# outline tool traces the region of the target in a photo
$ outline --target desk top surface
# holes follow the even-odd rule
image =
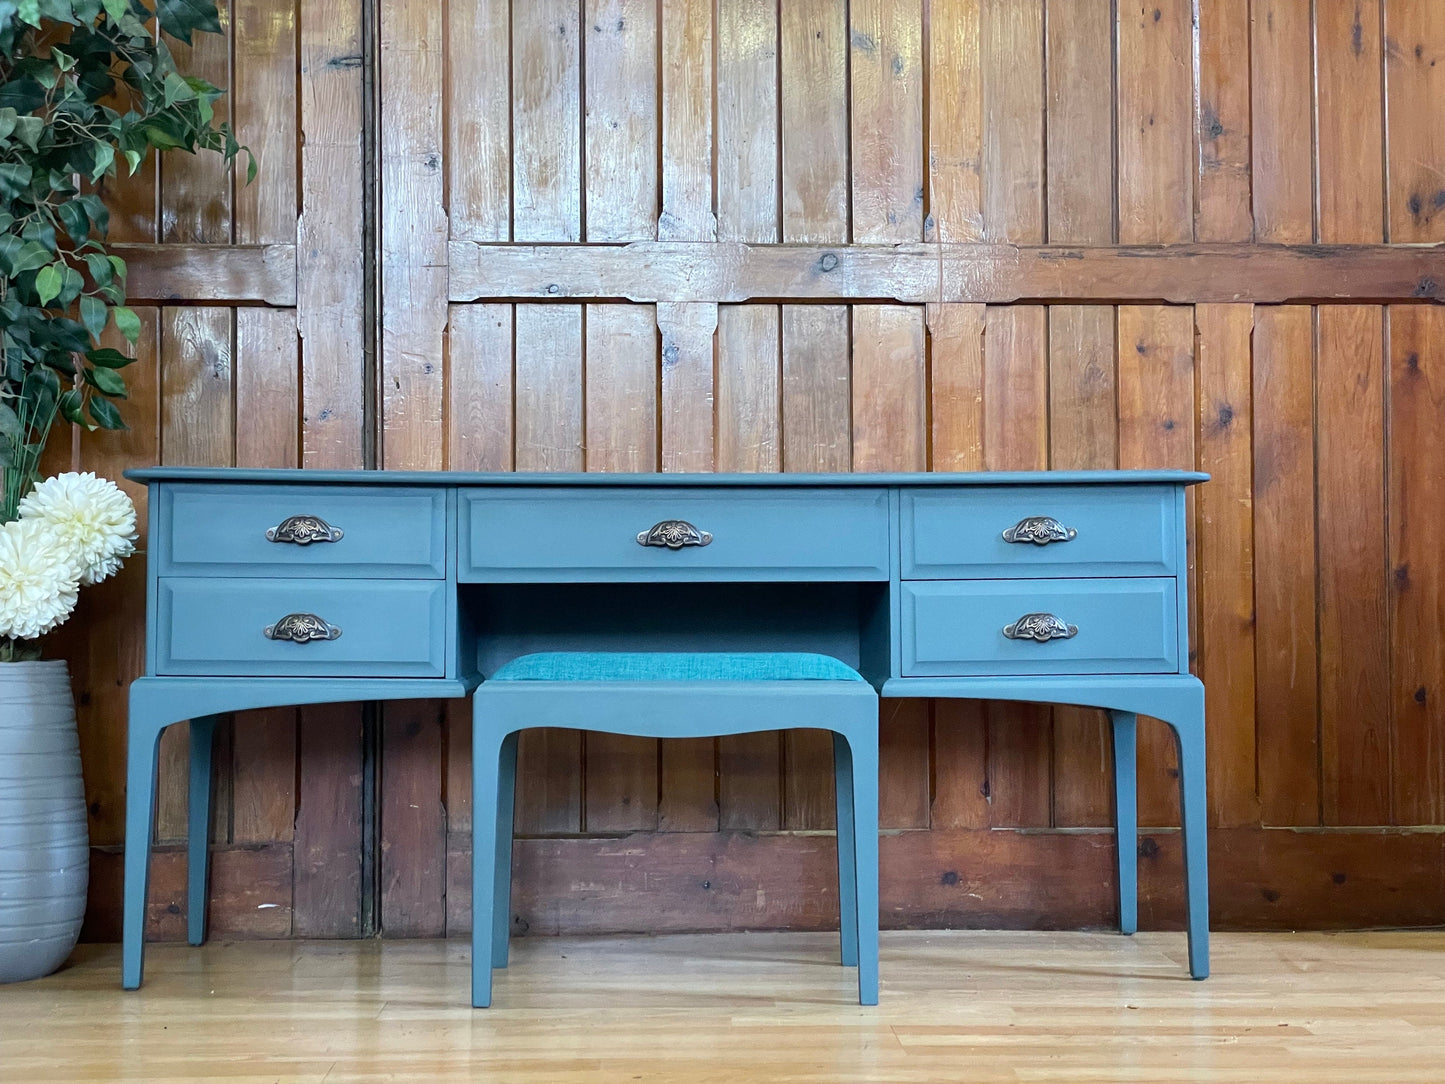
[[[125,471],[125,477],[138,482],[179,482],[439,486],[492,486],[725,487],[809,487],[1090,485],[1149,484],[1190,485],[1208,481],[1209,474],[1188,471],[1139,470],[990,472],[842,473],[594,473],[492,472],[260,469],[212,467],[155,467]]]

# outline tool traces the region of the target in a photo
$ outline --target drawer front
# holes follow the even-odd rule
[[[798,491],[732,489],[574,490],[463,491],[461,504],[459,580],[516,583],[537,580],[552,582],[687,580],[883,580],[888,578],[889,527],[886,490]],[[642,545],[638,537],[669,521],[682,521],[707,538],[706,545]]]
[[[903,490],[901,501],[901,563],[903,579],[1035,577],[1150,576],[1176,575],[1179,545],[1174,525],[1178,498],[1174,488],[1162,486],[1026,486],[1003,488],[982,487],[948,492]],[[1040,542],[1026,540],[1061,535],[1061,540]],[[1009,542],[1004,532],[1022,527]]]
[[[160,675],[253,676],[445,677],[446,585],[437,581],[234,579],[171,578],[159,581],[155,672]],[[286,640],[265,634],[290,614],[311,614],[341,632],[335,639]]]
[[[163,576],[210,576],[444,578],[446,567],[446,491],[440,488],[362,487],[286,485],[222,486],[197,484],[162,486],[158,573]],[[340,535],[333,541],[324,540],[326,528]]]
[[[1003,581],[916,581],[902,584],[902,677],[1051,674],[1178,673],[1178,640],[1175,579],[1138,579]],[[1007,637],[1003,629],[1013,625],[1016,636],[1025,631],[1016,624],[1027,614],[1052,614],[1075,633],[1069,637],[1044,640]]]

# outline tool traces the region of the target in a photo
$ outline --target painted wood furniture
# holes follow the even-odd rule
[[[1202,473],[1142,471],[868,475],[549,475],[156,468],[127,473],[150,486],[147,671],[130,689],[123,985],[139,987],[159,735],[169,724],[192,720],[188,916],[191,942],[204,939],[211,733],[219,713],[287,704],[464,696],[515,658],[539,652],[807,652],[831,656],[858,671],[881,695],[1000,699],[1076,704],[1107,709],[1113,721],[1121,929],[1136,929],[1135,720],[1142,713],[1169,724],[1179,750],[1191,975],[1208,975],[1203,688],[1188,672],[1185,487],[1207,479]]]

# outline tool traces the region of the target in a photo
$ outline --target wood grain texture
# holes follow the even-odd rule
[[[714,13],[712,0],[678,0],[661,6],[662,211],[657,224],[658,240],[712,241],[717,235],[717,220],[713,209]]]
[[[1314,12],[1317,134],[1318,240],[1329,243],[1377,243],[1384,239],[1384,187],[1381,13],[1379,0],[1355,0],[1351,3],[1317,5]]]
[[[273,103],[297,101],[297,14],[294,0],[232,0],[232,72],[229,85],[232,120],[238,141],[249,148],[265,172],[250,184],[245,183],[248,164],[244,156],[234,164],[232,182],[234,194],[234,240],[240,243],[295,242],[298,198],[298,116],[294,106],[288,113],[271,107]]]
[[[511,470],[514,466],[514,307],[506,304],[451,305],[448,320],[447,353],[447,466],[455,470]]]
[[[448,209],[451,237],[482,242],[511,240],[512,212],[511,107],[512,38],[510,20],[511,0],[451,0],[446,7],[447,94],[447,145]]]
[[[513,237],[519,241],[579,241],[582,236],[581,205],[581,30],[577,0],[538,0],[512,6],[512,169]]]
[[[780,89],[783,241],[791,243],[846,241],[849,237],[849,137],[847,65],[848,33],[846,0],[797,0],[779,6],[782,74]]]
[[[925,315],[929,339],[929,415],[931,422],[929,468],[936,471],[981,470],[984,442],[984,346],[985,306],[947,303],[925,306]]]
[[[1192,468],[1195,462],[1194,429],[1194,322],[1189,308],[1146,306],[1121,306],[1118,311],[1117,361],[1119,468]],[[1149,719],[1138,730],[1139,824],[1152,826],[1178,823],[1177,764],[1173,744],[1163,724]]]
[[[1045,241],[1044,186],[1044,16],[1042,0],[983,0],[980,47],[984,110],[983,181],[985,235],[990,241],[1041,242]]]
[[[1271,566],[1257,551],[1255,533],[1255,409],[1270,413],[1268,404],[1256,404],[1251,365],[1252,309],[1248,306],[1195,306],[1197,380],[1199,389],[1197,451],[1198,469],[1211,473],[1211,481],[1195,498],[1198,636],[1191,646],[1197,657],[1197,674],[1205,682],[1209,743],[1207,747],[1212,792],[1220,810],[1250,810],[1254,804],[1255,772],[1252,753],[1268,758],[1261,735],[1269,730],[1256,722],[1256,633],[1258,622],[1257,600],[1275,589],[1257,584],[1255,573]],[[1288,823],[1306,823],[1315,811],[1302,807],[1297,813],[1306,820]],[[1267,535],[1262,544],[1272,544],[1278,536]]]
[[[1114,75],[1112,62],[1114,27],[1109,6],[1086,0],[1051,0],[1047,14],[1047,237],[1054,243],[1110,244],[1114,239]]]
[[[927,468],[927,403],[924,314],[921,307],[857,305],[853,311],[852,427],[853,431],[852,465],[855,470],[917,471]]]
[[[854,241],[918,241],[923,239],[923,74],[921,0],[850,0],[850,147],[852,166],[852,213]]]
[[[361,838],[363,773],[361,706],[340,703],[303,709],[298,742],[298,786],[292,895],[292,934],[301,937],[346,938],[363,936],[361,900],[363,891]]]
[[[1387,160],[1388,240],[1398,243],[1439,242],[1445,238],[1445,185],[1441,180],[1445,164],[1445,125],[1437,105],[1445,91],[1445,30],[1445,9],[1438,5],[1411,3],[1406,0],[1388,0],[1384,13],[1387,134]]]
[[[1388,541],[1386,497],[1385,408],[1389,369],[1384,354],[1384,313],[1378,306],[1337,306],[1318,309],[1315,390],[1317,418],[1316,538],[1319,563],[1318,593],[1322,815],[1325,825],[1390,823],[1391,782]]]
[[[657,5],[651,0],[588,0],[583,24],[587,71],[585,91],[585,186],[587,241],[598,242],[655,238],[659,200],[657,188],[658,105],[657,100]]]
[[[1129,1],[1118,4],[1118,239],[1125,244],[1188,242],[1193,236],[1193,199],[1191,29],[1191,8],[1188,0]]]
[[[1251,76],[1244,58],[1248,56],[1250,37],[1250,0],[1196,0],[1198,103],[1196,119],[1198,156],[1195,238],[1201,242],[1250,241],[1254,235],[1251,195]]]
[[[845,471],[850,469],[852,454],[851,417],[850,314],[844,306],[782,306],[782,345],[783,387],[782,391],[783,469],[789,471]]]
[[[1252,185],[1256,238],[1262,242],[1301,243],[1313,240],[1312,147],[1311,99],[1313,62],[1310,37],[1312,4],[1307,0],[1258,0],[1251,8]]]
[[[925,237],[946,242],[980,241],[984,236],[983,207],[983,89],[980,44],[980,0],[929,0],[925,25],[928,80],[928,100],[926,113],[929,211],[925,225]]]
[[[711,471],[714,464],[714,383],[718,306],[714,303],[663,303],[656,306],[657,326],[661,340],[661,469],[668,471]]]
[[[779,93],[779,29],[777,5],[771,0],[721,0],[717,9],[717,138],[718,144],[717,177],[718,238],[768,243],[781,240],[780,132]]]
[[[443,707],[441,701],[410,701],[385,705],[382,726],[381,773],[379,793],[379,830],[380,928],[384,934],[400,937],[433,937],[445,934],[446,820],[442,791]]]
[[[1445,551],[1440,544],[1442,510],[1445,506],[1445,467],[1440,456],[1423,453],[1445,428],[1445,324],[1439,309],[1392,306],[1389,311],[1389,562],[1390,576],[1391,721],[1393,742],[1392,813],[1397,824],[1436,824],[1445,816],[1445,651],[1445,642],[1431,631],[1445,626]]]
[[[226,243],[232,240],[233,218],[233,196],[231,170],[219,155],[167,155],[160,159],[160,238],[163,242]],[[168,42],[180,70],[218,85],[228,84],[231,75],[230,50],[231,13],[229,3],[218,6],[218,15],[225,35],[203,34],[194,37],[191,44],[176,41]],[[229,96],[219,103],[220,119],[230,121],[231,100]]]

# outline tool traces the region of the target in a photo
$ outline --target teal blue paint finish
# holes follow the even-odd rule
[[[477,928],[477,961],[505,966],[511,817],[518,728],[558,724],[665,738],[744,733],[802,725],[834,730],[842,960],[859,966],[860,1001],[877,997],[877,695],[1017,700],[1102,707],[1110,712],[1114,738],[1120,929],[1137,928],[1135,716],[1148,713],[1171,727],[1179,754],[1191,975],[1209,973],[1203,688],[1188,672],[1185,487],[1206,477],[1188,472],[1063,472],[927,475],[495,475],[165,468],[127,473],[151,485],[146,676],[130,686],[122,985],[139,986],[159,733],[191,718],[187,923],[192,942],[205,938],[213,716],[285,704],[466,696],[483,674],[530,674],[532,679],[489,681],[476,695],[478,758],[477,822],[476,905],[491,909]],[[265,531],[291,514],[316,514],[344,531],[343,542],[294,547],[264,541]],[[637,546],[636,535],[662,518],[686,518],[715,535],[710,546],[674,551]],[[298,644],[266,640],[261,630],[289,612],[313,612],[342,629],[341,639]],[[1005,640],[1001,627],[1032,611],[1052,611],[1080,629],[1076,638],[1042,643]],[[1028,515],[1052,515],[1079,533],[1072,541],[1043,547],[1002,542],[1001,531]],[[827,658],[786,667],[714,656],[802,652]],[[715,657],[675,665],[634,659],[638,652],[707,653]],[[587,654],[544,664],[518,657],[559,651]],[[474,970],[474,997],[489,996],[488,968]]]
[[[1049,486],[919,491],[905,488],[902,493],[901,547],[903,579],[1046,577],[1172,576],[1180,566],[1175,559],[1174,490],[1165,486],[1145,485],[1100,491],[1086,487]],[[1005,541],[1002,533],[1027,517],[1048,516],[1078,534],[1072,540],[1043,543]]]
[[[462,491],[460,581],[521,582],[628,581],[881,580],[887,579],[889,540],[886,489],[786,492],[763,490],[720,493],[677,488],[637,492],[614,490],[576,492],[559,502],[556,491],[499,492],[467,489]],[[683,520],[711,536],[709,543],[675,548],[639,545],[638,536],[667,520]]]
[[[849,680],[669,680],[667,675],[688,671],[696,662],[653,653],[631,665],[628,672],[646,676],[648,680],[585,680],[579,667],[576,679],[491,681],[480,686],[473,697],[473,873],[472,996],[474,1008],[488,1007],[492,1000],[492,969],[507,966],[511,867],[511,844],[517,733],[526,728],[556,726],[651,737],[708,737],[794,727],[825,729],[834,735],[839,852],[840,958],[845,966],[858,966],[859,1004],[874,1005],[878,1000],[878,704],[876,692],[855,674]],[[809,658],[790,665],[773,662],[776,669],[793,672],[813,671],[821,664]],[[566,676],[568,659],[537,662],[537,668]]]
[[[1174,579],[1131,579],[910,581],[902,584],[902,672],[905,677],[1040,674],[1166,673],[1179,671]],[[1008,639],[1002,631],[1027,613],[1048,612],[1078,630],[1072,638],[1044,641]]]
[[[364,582],[337,580],[175,578],[159,581],[156,675],[359,677],[443,677],[445,673],[447,589],[440,581],[377,580]],[[339,638],[301,643],[266,638],[263,631],[287,615],[299,612],[314,614],[342,630]]]
[[[860,674],[836,658],[814,653],[779,652],[763,653],[707,652],[545,652],[521,656],[507,663],[491,676],[491,681],[654,681],[685,682],[690,681],[863,680]]]
[[[154,537],[158,573],[163,576],[211,576],[445,578],[447,492],[441,489],[378,487],[195,485],[165,486],[160,491],[162,531]],[[338,541],[301,544],[269,541],[265,533],[291,515],[316,515],[343,534]]]

